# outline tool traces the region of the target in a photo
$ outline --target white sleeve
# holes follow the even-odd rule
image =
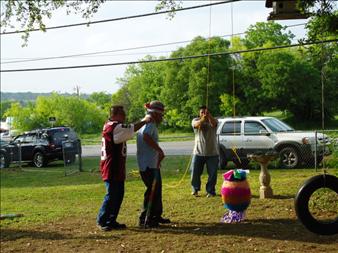
[[[134,132],[134,125],[132,124],[119,124],[114,128],[113,133],[114,143],[117,144],[123,143],[124,142],[132,138],[133,138]]]

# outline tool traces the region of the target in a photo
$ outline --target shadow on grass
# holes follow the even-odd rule
[[[227,236],[231,235],[240,236],[251,238],[262,238],[276,240],[281,240],[305,242],[315,242],[321,244],[330,244],[335,241],[338,242],[338,238],[337,235],[331,236],[322,236],[314,234],[306,230],[300,223],[295,220],[285,219],[259,219],[255,220],[248,220],[242,223],[233,224],[215,223],[196,223],[192,222],[180,223],[174,223],[169,226],[162,226],[155,231],[158,233],[187,234],[201,235],[206,236]],[[147,231],[143,229],[136,229],[138,230]]]
[[[296,196],[295,195],[291,195],[289,194],[287,195],[272,195],[274,196],[269,199],[292,199]],[[260,196],[255,194],[252,194],[252,199],[260,199]]]
[[[99,234],[88,234],[90,235],[83,237],[85,236],[64,233],[55,231],[56,232],[44,231],[29,230],[11,229],[1,229],[1,235],[0,237],[2,242],[14,241],[20,239],[30,239],[53,240],[57,240],[78,239],[91,239],[95,240],[102,239],[106,239],[108,238],[104,236]],[[110,235],[110,238],[116,238],[116,239],[120,238],[120,236],[114,235]]]
[[[54,227],[55,231],[37,230],[12,229],[6,228],[1,230],[1,235],[0,237],[2,242],[9,242],[21,239],[46,240],[59,240],[82,239],[89,240],[108,239],[115,239],[128,238],[128,235],[142,234],[142,238],[147,237],[146,233],[153,234],[162,234],[163,236],[178,235],[185,235],[210,236],[211,239],[215,236],[238,236],[243,237],[243,240],[258,238],[273,240],[287,241],[308,242],[323,244],[327,244],[338,243],[338,235],[328,236],[322,236],[314,234],[308,231],[299,223],[295,220],[285,219],[257,219],[255,220],[248,220],[242,223],[234,224],[211,223],[195,222],[173,223],[169,225],[164,225],[155,229],[144,229],[137,227],[129,227],[125,230],[121,230],[117,235],[116,231],[97,233],[87,231],[93,231],[91,227],[87,227],[84,236],[83,231],[80,233],[69,232],[73,231],[66,226],[64,231],[60,231],[58,227]],[[69,224],[72,226],[75,224]]]

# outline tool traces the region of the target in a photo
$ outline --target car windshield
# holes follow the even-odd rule
[[[271,118],[266,118],[268,119],[263,119],[262,122],[266,124],[273,132],[284,132],[295,131],[294,129],[285,123],[277,119]]]

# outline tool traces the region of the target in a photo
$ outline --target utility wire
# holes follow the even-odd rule
[[[170,61],[174,61],[199,58],[211,56],[211,57],[216,56],[228,55],[264,51],[280,49],[302,46],[318,44],[329,43],[338,41],[338,39],[332,39],[330,40],[319,41],[304,43],[300,43],[288,45],[278,46],[266,48],[259,48],[253,49],[243,50],[228,52],[222,52],[207,54],[198,55],[186,56],[171,58],[164,58],[148,60],[134,61],[123,62],[109,63],[102,64],[82,65],[69,66],[57,67],[35,68],[19,69],[10,69],[0,70],[0,72],[6,73],[11,72],[19,72],[38,71],[55,70],[70,69],[87,68],[102,67],[109,66],[126,65],[137,64],[148,63],[159,62]]]
[[[48,30],[73,27],[94,24],[110,22],[119,21],[123,20],[130,19],[145,17],[149,16],[158,15],[169,13],[182,11],[189,10],[206,7],[215,5],[219,5],[238,1],[240,0],[227,0],[227,1],[211,3],[202,5],[193,6],[182,8],[175,10],[171,10],[155,12],[136,15],[121,17],[109,19],[100,20],[94,21],[84,22],[72,24],[56,26],[47,27],[43,30]],[[24,30],[5,32],[0,33],[0,35],[5,35],[22,33],[29,32],[40,31],[40,29],[33,29],[29,30]]]
[[[33,58],[21,60],[17,60],[1,62],[1,64],[8,64],[15,63],[30,62],[46,60],[57,59],[69,58],[76,57],[94,55],[98,54],[102,54],[118,52],[134,50],[141,49],[156,47],[180,44],[192,42],[192,40],[187,40],[183,41],[180,41],[172,42],[142,46],[129,48],[112,50],[103,51],[99,51],[95,52],[78,54],[66,55],[47,57]],[[219,37],[229,37],[242,35],[247,33],[246,32],[242,32],[240,33],[233,34],[229,34],[218,36]],[[287,28],[306,25],[308,23],[299,23],[301,24],[297,24],[286,26],[284,27]]]

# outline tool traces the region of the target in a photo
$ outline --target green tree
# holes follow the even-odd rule
[[[168,62],[167,67],[165,82],[162,92],[162,96],[168,110],[167,118],[170,126],[174,120],[170,118],[170,114],[177,118],[178,116],[182,119],[176,125],[183,127],[190,127],[191,118],[197,115],[199,106],[207,104],[214,116],[221,114],[219,106],[220,102],[220,95],[229,92],[231,85],[229,81],[230,67],[232,63],[232,58],[228,55],[223,55],[209,58],[205,57],[197,58],[182,61]],[[177,57],[197,55],[218,52],[226,52],[229,48],[229,41],[216,37],[211,38],[210,41],[201,37],[196,37],[189,45],[174,52],[170,57]]]
[[[11,108],[6,113],[6,115],[14,117],[14,127],[21,130],[31,130],[36,128],[49,127],[50,125],[49,120],[48,122],[49,117],[56,117],[55,126],[61,125],[70,126],[80,133],[94,133],[100,131],[106,118],[106,113],[100,109],[97,105],[81,98],[73,96],[67,97],[55,93],[48,97],[44,97],[42,96],[38,97],[35,103],[30,103],[24,107],[17,103],[12,104]]]
[[[261,83],[261,93],[266,98],[265,102],[270,105],[270,108],[264,108],[266,111],[271,110],[286,110],[292,113],[297,119],[308,120],[313,120],[318,116],[316,113],[320,107],[320,102],[321,95],[319,83],[320,83],[320,73],[307,61],[300,57],[299,53],[296,51],[284,51],[264,53],[259,59],[257,66],[258,76]]]
[[[13,101],[7,100],[3,101],[1,101],[0,108],[1,116],[0,114],[0,119],[4,119],[5,118],[5,114],[7,110],[12,106],[10,105],[14,102]]]
[[[272,52],[253,52],[249,53],[244,53],[236,58],[236,69],[234,70],[235,78],[235,95],[238,100],[237,104],[238,110],[236,110],[236,115],[259,115],[265,111],[269,111],[276,107],[275,102],[271,96],[267,96],[267,91],[263,91],[262,83],[260,79],[260,74],[257,66],[261,56],[264,55],[268,55]],[[242,39],[234,38],[233,41],[234,50],[239,49],[246,49],[262,47],[269,47],[283,45],[289,45],[294,35],[290,32],[285,30],[286,28],[274,22],[259,22],[254,25],[251,25],[247,31],[245,37]],[[267,60],[267,64],[270,62],[267,56],[264,60]]]
[[[113,103],[123,105],[128,113],[128,121],[135,121],[143,117],[145,111],[144,104],[152,100],[161,100],[161,90],[163,85],[164,79],[164,73],[165,63],[161,62],[156,62],[154,63],[150,63],[133,65],[128,67],[125,73],[123,78],[118,79],[121,88],[112,96]],[[143,60],[149,60],[156,59],[155,57],[147,56]]]
[[[250,25],[246,32],[245,38],[243,39],[243,43],[247,49],[262,47],[266,45],[272,46],[281,45],[288,45],[292,42],[290,41],[296,36],[289,31],[286,31],[286,27],[274,22],[258,22],[254,25]]]
[[[110,107],[111,107],[112,98],[111,94],[109,94],[105,92],[94,92],[89,96],[88,101],[94,103],[100,108],[103,110],[108,112]]]

